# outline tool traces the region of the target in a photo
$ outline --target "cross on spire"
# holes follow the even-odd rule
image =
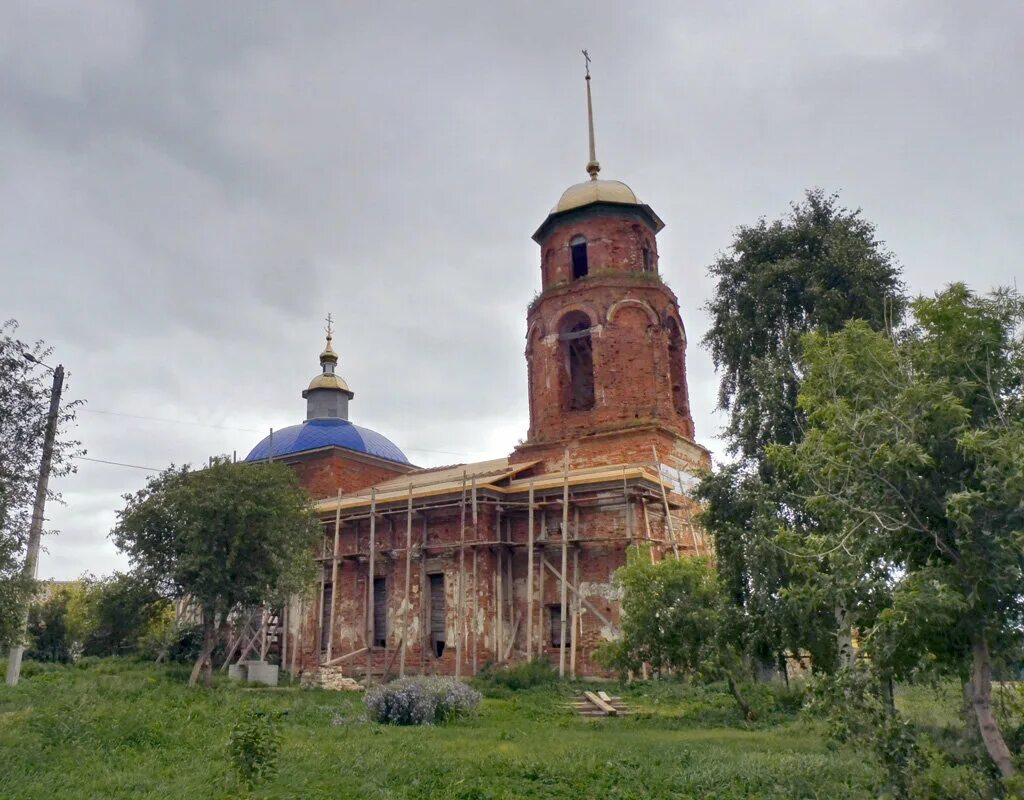
[[[591,89],[591,77],[589,69],[591,61],[588,51],[585,49],[581,51],[585,59],[585,73],[587,100],[588,123],[589,139],[589,160],[586,166],[586,170],[592,180],[597,180],[597,176],[600,171],[600,165],[596,157],[596,152]]]
[[[326,320],[326,324],[325,329],[327,337],[329,340],[332,338],[333,330],[333,319],[331,313],[328,313]]]

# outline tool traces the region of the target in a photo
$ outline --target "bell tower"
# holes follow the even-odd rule
[[[527,440],[516,450],[516,458],[548,457],[547,452],[568,446],[578,466],[623,463],[628,458],[652,459],[652,448],[690,451],[686,463],[707,461],[707,451],[695,444],[686,378],[685,355],[686,337],[676,297],[660,277],[657,236],[665,224],[625,183],[597,178],[601,169],[596,153],[588,57],[586,85],[590,153],[586,168],[589,179],[569,187],[532,237],[541,249],[541,292],[528,308],[526,346],[529,392],[530,427]]]

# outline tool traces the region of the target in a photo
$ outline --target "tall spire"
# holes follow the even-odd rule
[[[583,49],[582,54],[584,55],[586,72],[585,77],[586,82],[587,104],[589,136],[589,160],[586,166],[586,170],[590,176],[591,180],[597,180],[597,176],[600,171],[600,165],[596,157],[596,152],[591,89],[591,77],[589,69],[589,65],[591,60],[587,50]]]

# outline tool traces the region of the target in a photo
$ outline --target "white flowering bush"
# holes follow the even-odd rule
[[[480,703],[481,694],[455,678],[437,677],[414,677],[375,687],[365,692],[364,701],[370,718],[379,723],[399,725],[442,725],[452,719],[473,713]]]

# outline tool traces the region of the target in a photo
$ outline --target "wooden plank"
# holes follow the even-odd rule
[[[517,611],[515,616],[510,638],[503,653],[502,661],[508,661],[512,650],[520,622],[520,617]]]
[[[324,666],[334,666],[357,657],[363,653],[368,652],[368,648],[363,647],[333,659],[331,661],[325,662]]]
[[[545,571],[542,563],[538,565],[538,601],[537,636],[537,656],[539,657],[543,654],[544,648],[544,616],[545,602],[544,581]],[[546,518],[545,513],[542,511],[541,519],[542,525],[542,531]],[[544,551],[542,547],[541,552],[541,559],[544,560]]]
[[[568,589],[574,593],[586,607],[590,610],[606,625],[610,627],[614,627],[609,619],[588,600],[579,593],[575,585],[568,583]],[[543,565],[554,575],[558,577],[558,571],[546,558],[542,558]]]
[[[679,550],[674,531],[666,490],[664,484],[664,480],[661,474],[661,469],[656,447],[652,444],[652,452],[654,459],[654,468],[657,474],[665,511],[666,522],[668,533],[672,546],[675,557],[679,559]]]
[[[593,692],[587,691],[583,694],[591,703],[597,707],[608,716],[617,716],[618,712],[616,708]]]
[[[529,486],[528,505],[528,540],[527,563],[527,660],[533,660],[533,618],[534,596],[534,486],[532,479]]]
[[[568,511],[569,495],[568,472],[568,447],[563,450],[563,494],[561,539],[562,543],[561,553],[560,596],[560,624],[559,661],[559,676],[562,680],[565,676],[566,658],[567,596],[568,525]]]
[[[603,691],[598,691],[597,693],[600,698],[606,702],[611,703],[613,699]]]

